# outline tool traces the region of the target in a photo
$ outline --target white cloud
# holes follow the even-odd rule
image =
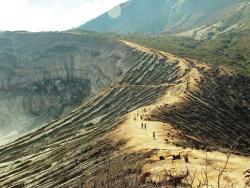
[[[40,31],[47,31],[64,30],[81,25],[83,23],[93,18],[94,18],[112,8],[116,5],[128,0],[0,0],[0,30],[17,30]]]

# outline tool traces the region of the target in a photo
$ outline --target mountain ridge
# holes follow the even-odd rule
[[[157,156],[164,154],[169,157],[179,151],[184,155],[187,150],[178,146],[186,147],[190,153],[190,166],[196,166],[197,158],[201,154],[197,155],[199,148],[208,147],[203,141],[204,136],[210,141],[209,150],[222,150],[231,146],[231,141],[237,139],[239,131],[242,136],[235,153],[239,155],[245,154],[247,157],[240,157],[243,162],[240,168],[235,169],[239,156],[233,155],[234,161],[230,162],[230,170],[241,175],[250,154],[249,141],[249,113],[248,78],[239,76],[228,70],[214,66],[205,65],[193,60],[179,58],[171,54],[127,42],[129,45],[127,57],[130,64],[122,78],[75,110],[65,117],[55,120],[32,132],[10,143],[0,147],[0,186],[5,187],[32,187],[36,186],[49,187],[76,187],[83,184],[87,187],[94,185],[101,187],[104,182],[108,163],[111,170],[124,165],[124,170],[112,170],[112,184],[118,186],[124,176],[131,187],[150,160],[154,164],[159,162]],[[141,119],[149,124],[158,121],[158,125],[163,126],[162,137],[166,139],[161,142],[172,149],[168,150],[152,149],[150,145],[139,152],[123,149],[130,143],[129,135],[121,134],[118,129],[126,123],[126,118],[131,112],[132,118],[131,125],[136,129],[141,129]],[[213,167],[221,165],[221,159],[214,159]],[[149,168],[154,176],[158,177],[154,168]],[[181,99],[172,102],[168,96]],[[171,160],[166,160],[166,165],[171,167]],[[166,102],[158,100],[162,98],[166,97]],[[122,137],[110,136],[117,135],[116,130]],[[219,105],[219,108],[210,108],[215,105]],[[236,178],[233,173],[232,182]],[[235,106],[236,103],[245,105]],[[209,114],[208,118],[202,113]],[[211,152],[211,156],[218,153]],[[190,113],[196,114],[191,117]],[[228,81],[226,86],[224,81]],[[241,117],[241,121],[236,120]],[[176,169],[180,166],[176,164]],[[214,136],[209,137],[210,133]],[[153,138],[150,142],[154,142]],[[206,130],[216,131],[211,132]]]
[[[177,1],[171,0],[160,0],[156,2],[149,0],[132,0],[120,5],[121,9],[121,15],[117,18],[111,18],[107,12],[79,27],[81,29],[102,32],[113,32],[125,34],[135,33],[148,34],[157,34],[162,33],[175,34],[185,32],[202,27],[207,27],[216,24],[231,15],[233,17],[238,14],[237,8],[246,7],[249,11],[249,6],[246,0],[214,1],[209,1],[205,0],[197,2],[192,0],[181,0]],[[229,24],[219,28],[225,31],[232,26]]]

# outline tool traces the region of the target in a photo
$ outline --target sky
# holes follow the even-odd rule
[[[60,31],[70,29],[78,26],[84,23],[89,20],[94,18],[109,10],[123,2],[128,0],[0,0],[0,30],[9,31],[23,30],[36,32],[39,31]],[[120,11],[119,7],[117,7],[110,12],[110,16],[115,18],[120,15]]]

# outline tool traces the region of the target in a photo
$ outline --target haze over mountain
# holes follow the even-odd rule
[[[81,26],[79,28],[93,31],[106,32],[114,32],[126,34],[131,33],[145,33],[149,34],[158,33],[168,33],[175,34],[189,31],[189,35],[193,34],[191,30],[205,31],[209,28],[210,36],[212,32],[220,32],[227,31],[236,27],[239,28],[243,28],[249,26],[250,10],[250,5],[248,1],[242,0],[188,0],[159,0],[155,1],[151,0],[132,0],[121,5],[121,13],[117,18],[111,17],[109,13],[106,13],[96,18]]]

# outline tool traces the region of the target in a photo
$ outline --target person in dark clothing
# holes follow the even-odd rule
[[[185,163],[189,163],[189,158],[187,153],[185,156],[184,154],[184,157]]]
[[[153,132],[153,138],[155,141],[155,132]]]
[[[156,138],[156,134],[157,133],[153,132],[153,137],[154,141]]]
[[[143,123],[141,123],[141,127],[143,130]]]
[[[146,123],[145,122],[144,127],[146,131],[147,127]]]

